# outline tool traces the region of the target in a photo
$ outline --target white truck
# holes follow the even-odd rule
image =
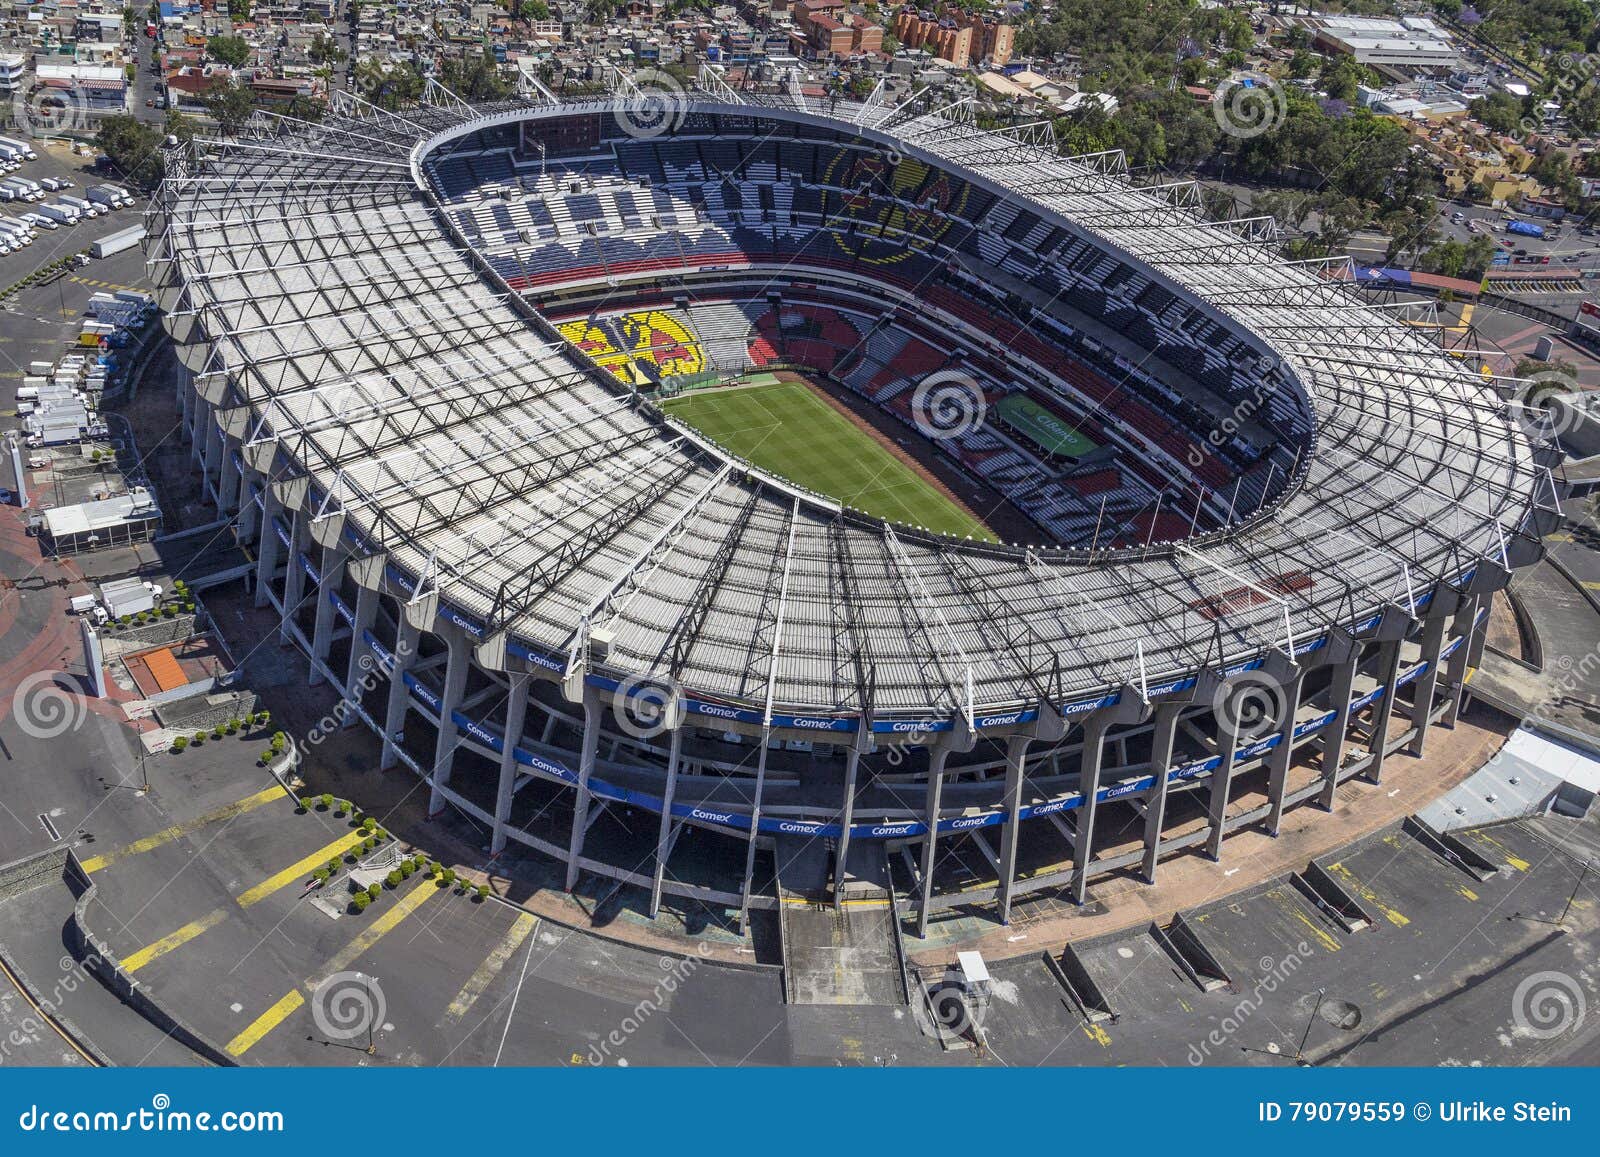
[[[8,177],[0,181],[0,186],[14,191],[19,198],[31,201],[41,200],[44,195],[43,189],[37,183],[23,177]]]
[[[9,148],[20,154],[27,160],[37,160],[37,154],[29,143],[23,140],[0,136],[0,144]]]
[[[89,187],[85,192],[85,196],[89,199],[113,208],[126,208],[133,204],[133,198],[125,191],[118,187],[106,184],[98,184]]]
[[[116,619],[154,610],[160,603],[163,589],[157,584],[135,578],[130,578],[100,584],[100,601],[111,618]]]
[[[76,196],[63,193],[58,196],[58,202],[76,209],[83,218],[97,218],[110,211],[107,207]]]
[[[93,241],[90,247],[91,255],[96,258],[103,258],[136,247],[144,240],[145,230],[143,224],[136,224]]]
[[[39,213],[63,225],[77,225],[80,219],[80,214],[76,208],[59,202],[49,202],[39,206]]]

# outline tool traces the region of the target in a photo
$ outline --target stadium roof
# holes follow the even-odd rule
[[[636,107],[638,95],[471,108],[433,86],[429,105],[397,115],[341,95],[329,120],[312,126],[258,113],[249,139],[193,142],[154,202],[147,246],[174,337],[251,464],[277,480],[306,479],[305,508],[318,541],[383,555],[401,588],[450,608],[470,632],[547,666],[585,665],[606,678],[667,678],[700,696],[766,710],[928,718],[1024,711],[1041,701],[1092,705],[1129,683],[1157,695],[1200,666],[1257,661],[1273,648],[1305,652],[1333,629],[1367,627],[1386,606],[1420,609],[1438,580],[1462,581],[1487,557],[1515,563],[1532,510],[1555,500],[1549,472],[1489,382],[1338,282],[1339,263],[1285,261],[1258,240],[1262,223],[1204,221],[1191,185],[1136,189],[1117,156],[1059,157],[1046,127],[980,132],[963,104],[922,112],[771,97],[717,91],[693,94],[696,110],[843,128],[1021,199],[1052,221],[1132,257],[1272,350],[1308,393],[1318,430],[1278,504],[1225,533],[1143,549],[1093,552],[965,544],[843,513],[758,477],[683,433],[572,352],[524,300],[493,279],[439,211],[421,162],[438,144],[498,123]],[[1263,595],[1215,608],[1217,593],[1242,586]],[[1310,575],[1312,584],[1287,592],[1272,585],[1285,573]],[[597,636],[610,641],[603,660],[586,647]]]

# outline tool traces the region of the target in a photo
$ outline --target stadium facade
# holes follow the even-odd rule
[[[980,132],[965,105],[895,109],[738,94],[704,77],[705,91],[470,107],[434,86],[424,107],[392,114],[343,96],[318,126],[258,115],[246,137],[169,148],[168,177],[149,209],[147,255],[183,366],[179,399],[207,490],[256,552],[255,598],[383,741],[385,767],[405,765],[429,783],[433,811],[454,808],[481,824],[495,854],[514,844],[564,863],[569,890],[586,871],[666,894],[739,909],[893,884],[927,922],[944,908],[979,906],[1005,921],[1021,895],[1064,892],[1079,900],[1106,874],[1156,880],[1163,859],[1195,848],[1216,858],[1230,831],[1279,828],[1289,807],[1331,807],[1350,776],[1376,781],[1394,751],[1421,752],[1432,725],[1453,725],[1495,592],[1541,553],[1540,536],[1557,518],[1556,449],[1497,384],[1343,285],[1347,266],[1276,257],[1270,220],[1206,221],[1192,183],[1136,187],[1115,155],[1060,157],[1046,125]],[[872,518],[753,468],[662,413],[662,396],[760,366],[806,366],[925,437],[981,492],[1037,530],[1034,545],[958,540]]]

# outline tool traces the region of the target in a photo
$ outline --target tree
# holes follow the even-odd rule
[[[228,35],[211,36],[207,41],[206,50],[214,60],[234,68],[243,66],[251,57],[252,49],[249,43],[241,37]]]
[[[314,39],[308,50],[308,55],[313,62],[323,65],[339,63],[347,59],[348,54],[330,37],[319,33]]]
[[[107,117],[102,121],[96,135],[95,144],[123,179],[145,188],[153,187],[161,178],[160,150],[164,137],[159,129],[141,122],[132,116],[119,114]]]
[[[241,131],[256,107],[254,96],[250,89],[236,84],[229,83],[213,91],[206,101],[206,110],[226,135],[236,135]]]
[[[1509,93],[1497,92],[1470,102],[1469,109],[1472,115],[1492,131],[1508,134],[1517,132],[1523,116],[1523,102]]]
[[[465,56],[459,60],[446,60],[440,74],[440,83],[467,101],[491,101],[507,99],[514,91],[514,85],[502,76],[492,54],[485,50],[473,56]]]
[[[387,66],[375,59],[358,62],[354,75],[355,87],[362,97],[377,107],[392,111],[414,104],[419,100],[425,86],[425,80],[414,64],[409,61],[399,65]]]

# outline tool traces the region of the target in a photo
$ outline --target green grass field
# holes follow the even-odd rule
[[[795,381],[769,385],[696,391],[665,401],[666,411],[762,469],[878,517],[944,533],[997,541],[990,531],[807,386]]]

